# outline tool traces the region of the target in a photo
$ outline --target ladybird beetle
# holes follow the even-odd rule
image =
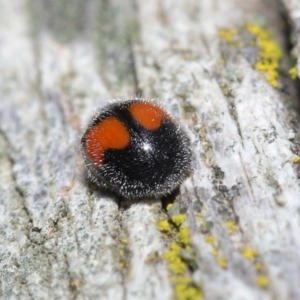
[[[88,172],[88,177],[99,186],[110,190],[126,198],[159,197],[170,193],[181,184],[191,172],[191,156],[190,143],[186,133],[172,117],[153,101],[142,99],[134,99],[118,102],[109,105],[94,116],[83,135],[81,142],[82,150]]]

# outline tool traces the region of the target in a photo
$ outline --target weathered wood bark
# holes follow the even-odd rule
[[[299,139],[297,110],[300,90],[287,74],[292,65],[290,50],[297,59],[300,55],[300,1],[241,1],[237,0],[217,1],[206,0],[150,1],[42,0],[0,0],[0,275],[0,299],[196,299],[300,299],[300,226]],[[81,132],[96,107],[107,104],[109,99],[137,95],[153,98],[157,97],[188,129],[195,158],[193,175],[184,183],[172,206],[164,208],[161,201],[149,199],[136,203],[127,200],[118,209],[118,198],[100,191],[86,181],[79,146]],[[275,76],[273,80],[258,70],[257,63],[264,50],[268,60],[266,68]],[[268,65],[279,48],[283,54],[278,67]],[[262,28],[271,31],[270,37]],[[279,45],[277,50],[273,37]]]

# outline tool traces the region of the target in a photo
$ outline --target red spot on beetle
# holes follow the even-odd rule
[[[161,124],[163,119],[170,119],[169,115],[160,108],[159,107],[147,102],[140,102],[136,103],[133,103],[128,109],[135,120],[142,126],[146,129],[149,130],[155,130],[159,128]]]
[[[126,147],[130,142],[130,136],[128,131],[122,122],[115,117],[108,117],[106,118],[90,128],[88,130],[85,136],[85,143],[84,148],[85,152],[91,161],[95,164],[99,166],[103,163],[103,156],[105,151],[109,149],[122,149]]]

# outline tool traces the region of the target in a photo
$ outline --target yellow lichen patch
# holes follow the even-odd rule
[[[216,245],[215,244],[216,241],[214,236],[213,235],[209,235],[205,237],[205,241],[210,244],[212,245]]]
[[[239,32],[235,29],[223,29],[219,31],[219,37],[223,39],[228,43],[229,43],[229,44],[233,42],[233,40],[234,36]]]
[[[202,300],[203,298],[201,291],[199,287],[195,285],[191,278],[192,277],[185,277],[183,276],[179,278],[177,277],[170,278],[172,279],[170,280],[174,283],[176,296],[178,300]]]
[[[228,86],[226,83],[222,82],[221,81],[220,86],[222,91],[225,96],[230,96],[232,95],[232,91]]]
[[[238,228],[235,222],[233,221],[228,220],[230,221],[225,221],[223,222],[223,226],[226,228],[229,235],[233,234]]]
[[[127,267],[128,258],[130,254],[129,250],[127,244],[128,246],[128,239],[124,238],[120,240],[120,243],[118,248],[119,260],[119,268],[123,269],[123,268]]]
[[[268,81],[273,87],[277,88],[279,84],[278,79],[279,75],[278,72],[279,62],[282,56],[282,52],[278,44],[270,36],[269,32],[254,24],[248,24],[247,29],[251,34],[255,36],[256,40],[256,45],[259,50],[258,56],[256,60],[255,68],[263,74]]]
[[[208,235],[205,237],[205,241],[212,246],[212,255],[216,257],[216,262],[218,265],[220,267],[225,269],[227,266],[227,258],[224,256],[220,255],[216,240],[216,238],[212,235]]]
[[[298,78],[298,70],[296,66],[294,67],[289,70],[289,74],[292,79],[294,79]]]
[[[187,226],[182,225],[186,219],[186,214],[179,214],[171,217],[170,221],[164,220],[165,222],[160,221],[158,226],[159,230],[168,235],[168,238],[173,237],[168,247],[168,250],[163,253],[163,258],[168,262],[169,275],[174,287],[175,298],[179,300],[185,300],[202,299],[202,290],[195,283],[191,275],[196,265],[195,258],[195,254],[191,244],[190,232]],[[167,226],[166,223],[169,224],[170,232],[166,231]]]
[[[201,213],[197,212],[196,215],[196,219],[200,222],[202,223],[204,220],[204,219]]]
[[[150,253],[149,254],[145,260],[145,263],[150,263],[154,262],[159,261],[160,257],[158,252],[156,251],[154,251]]]
[[[217,263],[219,265],[220,265],[219,262],[220,257],[219,256],[219,251],[217,247],[216,238],[212,235],[208,235],[205,237],[205,241],[212,246],[212,255],[216,257]]]
[[[248,247],[249,248],[243,248],[241,251],[242,254],[244,258],[252,262],[253,265],[257,273],[256,281],[259,286],[263,288],[266,288],[269,284],[269,279],[265,274],[265,269],[263,264],[260,260],[257,251],[253,249]]]
[[[256,262],[254,266],[257,271],[262,271],[264,267],[262,263],[260,262]]]
[[[70,290],[74,291],[78,289],[78,288],[81,283],[80,279],[78,278],[72,278],[71,280],[70,278],[69,285]]]
[[[171,250],[176,252],[179,253],[182,248],[181,247],[177,242],[174,241],[170,244],[170,248]]]
[[[261,276],[257,276],[256,281],[259,286],[263,288],[266,288],[269,284],[269,279],[268,277],[264,275],[259,275]]]
[[[220,256],[219,258],[218,256],[217,263],[221,268],[226,268],[227,266],[227,258],[224,256]]]
[[[229,29],[224,29],[219,31],[219,37],[225,41],[226,41],[229,46],[233,48],[250,47],[258,49],[254,67],[260,72],[273,87],[277,88],[279,85],[279,72],[278,72],[280,60],[282,56],[282,51],[277,42],[273,39],[268,31],[255,24],[248,24],[243,30]],[[225,95],[231,95],[231,90],[221,85],[222,90]],[[296,69],[291,69],[290,75],[297,78]],[[252,36],[249,40],[249,32]],[[244,34],[247,33],[247,36]]]
[[[169,266],[170,270],[176,274],[184,274],[187,269],[187,265],[185,261],[181,257],[180,253],[182,250],[186,250],[188,248],[186,247],[190,245],[190,236],[189,231],[187,227],[180,227],[179,230],[178,235],[178,239],[179,243],[178,243],[174,241],[170,244],[169,251],[165,252],[163,256],[165,259],[169,261]]]
[[[267,31],[261,29],[261,27],[255,24],[251,23],[247,25],[247,30],[254,35],[260,37],[261,39],[265,39],[269,38],[269,35]]]
[[[181,226],[179,230],[178,236],[180,243],[181,243],[185,246],[191,245],[190,244],[190,236],[189,229],[187,227],[183,226]]]
[[[257,255],[257,251],[253,249],[249,248],[243,248],[241,252],[244,257],[245,258],[249,260],[254,260]]]
[[[293,163],[297,164],[298,162],[299,164],[300,158],[300,157],[296,155],[295,156],[294,155],[292,159]]]
[[[171,217],[172,222],[176,224],[178,226],[180,226],[186,219],[186,215],[184,214],[178,214],[180,215],[175,215]]]
[[[158,230],[162,232],[169,233],[171,232],[171,228],[169,222],[166,220],[160,220],[159,222],[158,220],[157,226]]]
[[[177,295],[177,299],[180,300],[192,300],[196,299],[199,300],[203,299],[202,294],[199,288],[183,284],[177,283],[175,290]]]
[[[187,266],[185,262],[181,259],[180,254],[181,249],[178,245],[178,247],[172,247],[174,248],[169,250],[171,251],[166,251],[163,255],[163,256],[169,263],[169,268],[173,273],[178,274],[184,274],[187,269]]]
[[[219,254],[219,250],[215,247],[214,246],[212,253],[213,256],[218,256]]]
[[[168,211],[172,208],[174,204],[171,203],[167,205],[166,210]]]

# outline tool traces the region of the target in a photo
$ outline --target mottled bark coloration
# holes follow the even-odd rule
[[[0,299],[227,299],[293,299],[300,300],[300,215],[300,141],[298,111],[300,98],[297,60],[300,55],[300,2],[296,0],[244,0],[217,1],[205,0],[152,1],[44,0],[0,0],[0,292]],[[110,99],[128,96],[156,97],[188,131],[192,142],[194,173],[181,187],[179,194],[161,201],[147,199],[138,202],[126,200],[119,205],[119,199],[98,189],[86,180],[80,149],[80,136],[97,107],[106,105]]]

